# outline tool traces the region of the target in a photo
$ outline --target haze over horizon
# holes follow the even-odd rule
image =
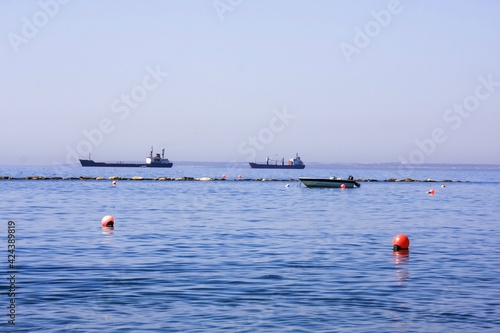
[[[215,0],[129,1],[27,0],[0,2],[0,50],[2,54],[0,144],[0,165],[43,165],[75,163],[91,154],[93,159],[101,161],[142,161],[152,146],[172,161],[240,162],[265,161],[266,156],[292,158],[297,152],[305,163],[399,163],[500,164],[500,44],[496,35],[500,28],[500,1],[412,1],[408,0],[364,1],[273,1]]]

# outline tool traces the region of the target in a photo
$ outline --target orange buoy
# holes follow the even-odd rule
[[[427,193],[431,195],[434,195],[435,193],[434,189],[430,189]]]
[[[101,223],[102,221],[102,227],[113,228],[114,226],[114,220],[113,216],[109,215],[107,215],[103,217]]]
[[[410,244],[410,240],[409,239],[406,235],[402,234],[399,234],[394,237],[392,242],[393,250],[393,251],[397,251],[408,250]]]
[[[345,189],[346,187],[346,185],[345,184],[341,184],[340,187],[340,188]]]

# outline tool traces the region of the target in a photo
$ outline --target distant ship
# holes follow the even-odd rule
[[[268,157],[266,158],[266,162],[265,164],[253,163],[251,162],[249,163],[251,168],[277,169],[304,169],[305,165],[300,158],[297,153],[295,158],[289,160],[287,164],[286,165],[283,157],[281,160],[273,160]]]
[[[116,162],[112,163],[106,162],[96,162],[90,159],[90,153],[89,155],[89,159],[86,160],[82,159],[78,159],[83,167],[141,167],[164,168],[171,168],[174,164],[164,157],[164,153],[165,149],[163,149],[161,156],[158,152],[153,158],[153,148],[151,148],[149,156],[146,159],[146,163],[134,163]]]

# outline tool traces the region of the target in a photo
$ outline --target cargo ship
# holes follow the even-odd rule
[[[266,159],[266,163],[253,163],[251,162],[249,163],[251,168],[274,169],[304,169],[305,165],[300,158],[297,153],[295,158],[289,159],[288,163],[285,164],[285,161],[283,157],[281,160],[276,160],[270,159],[268,156]]]
[[[83,160],[85,159],[78,159],[83,167],[140,167],[163,168],[171,168],[174,164],[164,157],[165,148],[164,150],[163,148],[161,156],[158,152],[153,158],[153,149],[152,147],[149,154],[146,158],[146,163],[139,163],[117,162],[96,162],[91,159],[89,153],[89,159]]]

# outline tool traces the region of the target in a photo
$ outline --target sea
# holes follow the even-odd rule
[[[0,166],[1,263],[0,332],[422,332],[499,332],[500,326],[500,165],[425,165],[361,164],[309,165],[304,170],[263,170],[236,163],[205,164],[184,162],[169,169],[133,168],[85,168],[78,166]],[[305,188],[297,177],[349,177],[363,180],[360,187],[351,189]],[[394,252],[391,241],[401,233],[410,239],[409,251]],[[108,214],[115,218],[114,228],[102,228],[101,219]],[[144,180],[117,180],[114,185],[110,177],[135,177]],[[213,181],[183,180],[208,176]],[[420,181],[386,181],[407,178]],[[152,180],[161,177],[178,180]],[[30,176],[50,178],[33,180]]]

